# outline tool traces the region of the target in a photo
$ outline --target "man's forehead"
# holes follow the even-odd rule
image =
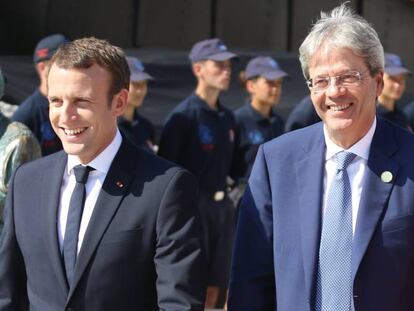
[[[320,49],[314,54],[309,63],[309,71],[313,73],[332,73],[339,74],[346,71],[351,70],[362,70],[365,66],[364,59],[354,53],[351,49],[338,47],[333,49],[323,48]]]

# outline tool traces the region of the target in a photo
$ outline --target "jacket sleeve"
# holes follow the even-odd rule
[[[276,310],[276,303],[275,298],[276,294],[273,258],[273,230],[271,194],[267,168],[262,145],[258,152],[255,162],[240,209],[233,255],[228,304],[229,310],[247,310],[251,311],[256,310]]]
[[[19,247],[15,233],[14,224],[14,213],[13,200],[14,192],[12,179],[9,193],[7,197],[4,215],[4,229],[0,237],[0,311],[14,311],[27,310],[26,272],[23,259]]]
[[[202,245],[202,237],[197,205],[197,183],[194,177],[187,171],[179,169],[172,178],[162,199],[158,215],[156,228],[157,236],[156,248],[154,261],[156,266],[157,278],[156,284],[159,308],[161,310],[204,310],[204,299],[206,288],[206,262]]]

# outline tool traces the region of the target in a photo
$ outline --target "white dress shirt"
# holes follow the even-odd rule
[[[347,168],[347,172],[349,177],[352,194],[352,219],[353,233],[355,233],[358,212],[361,196],[363,179],[367,166],[367,161],[369,156],[369,152],[376,125],[376,117],[369,130],[364,137],[363,137],[356,143],[346,150],[332,142],[328,135],[325,126],[324,129],[324,134],[326,146],[325,168],[324,173],[323,211],[325,212],[326,209],[327,195],[333,179],[336,173],[337,164],[334,156],[339,152],[344,151],[355,153],[356,157]]]
[[[118,129],[117,132],[111,143],[96,157],[86,165],[90,166],[95,169],[90,172],[87,182],[85,186],[86,192],[86,197],[79,231],[77,252],[79,253],[83,240],[86,231],[90,220],[99,194],[109,169],[115,156],[119,149],[122,142],[122,137]],[[63,175],[58,212],[58,236],[60,248],[62,253],[67,219],[69,207],[70,198],[75,187],[76,183],[75,177],[73,171],[73,167],[81,163],[77,157],[72,155],[68,155],[67,165]]]

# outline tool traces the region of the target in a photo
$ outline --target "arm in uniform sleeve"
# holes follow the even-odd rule
[[[204,310],[204,299],[206,288],[206,264],[203,250],[201,244],[201,229],[197,206],[197,183],[192,174],[180,168],[172,178],[162,199],[157,219],[157,241],[154,261],[156,266],[157,278],[156,282],[159,308],[161,310]]]
[[[188,119],[184,114],[180,113],[175,113],[169,117],[163,128],[160,139],[158,155],[166,159],[174,162],[179,163],[180,157],[183,152],[188,139],[189,134],[187,132],[191,130],[189,125],[190,121]]]
[[[35,110],[34,110],[30,104],[30,101],[25,100],[21,105],[20,105],[13,115],[12,118],[13,121],[20,122],[24,124],[32,131],[34,131],[34,125],[33,123],[34,119],[33,114]]]
[[[4,229],[0,237],[0,311],[19,311],[28,310],[27,303],[26,278],[26,273],[23,259],[16,237],[14,223],[14,212],[13,199],[14,195],[13,184],[13,179],[11,180],[9,193],[7,197],[4,215],[5,224]]]
[[[0,232],[1,234],[2,218],[3,209],[9,181],[15,170],[22,164],[40,157],[41,155],[40,146],[37,140],[27,128],[22,124],[14,122],[9,124],[6,131],[3,135],[0,141],[0,149],[3,155],[4,162],[1,162],[0,187]]]
[[[250,179],[240,209],[233,255],[230,282],[228,306],[230,310],[238,311],[239,310],[275,310],[276,303],[275,292],[275,281],[273,259],[273,231],[271,195],[266,162],[264,157],[263,146],[261,146],[258,152]]]

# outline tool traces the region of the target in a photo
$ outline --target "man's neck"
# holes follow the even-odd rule
[[[123,117],[127,120],[131,122],[132,121],[133,121],[135,109],[135,107],[131,105],[127,105],[127,106],[123,114]]]
[[[379,96],[378,100],[379,104],[389,111],[394,111],[395,109],[395,100],[392,99],[387,97],[381,96]]]
[[[255,111],[256,111],[262,116],[265,118],[269,118],[270,116],[271,111],[272,107],[270,105],[266,104],[263,103],[257,100],[253,99],[251,102],[251,105]]]
[[[39,90],[40,92],[43,96],[47,97],[47,85],[46,81],[41,81],[40,85],[39,86]]]
[[[216,110],[217,110],[217,106],[218,98],[220,91],[216,89],[208,87],[205,87],[198,85],[195,92],[198,96],[206,102],[211,109]]]

